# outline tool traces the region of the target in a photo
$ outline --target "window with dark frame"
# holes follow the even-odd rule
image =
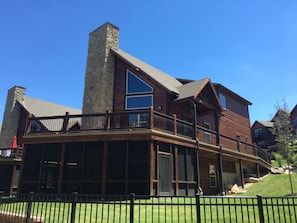
[[[139,109],[145,109],[151,107],[153,104],[153,89],[150,85],[130,71],[131,70],[127,70],[126,75],[126,91],[125,106],[126,110]]]
[[[221,104],[224,109],[227,109],[226,96],[220,93],[219,94],[219,99]]]
[[[204,134],[204,138],[205,142],[210,144],[212,140],[211,139],[212,137],[211,132],[205,131]],[[205,129],[207,129],[211,130],[211,125],[208,121],[204,121],[203,125]]]
[[[212,188],[216,188],[217,186],[216,170],[215,165],[209,165],[209,177],[210,187]]]

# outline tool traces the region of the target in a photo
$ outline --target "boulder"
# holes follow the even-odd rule
[[[271,173],[274,174],[280,174],[284,173],[284,169],[282,167],[276,168],[278,167],[274,168],[276,167],[271,167]]]
[[[248,183],[257,183],[261,180],[259,178],[253,177],[249,177],[247,180]]]

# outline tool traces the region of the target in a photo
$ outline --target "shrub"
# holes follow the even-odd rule
[[[278,166],[282,166],[284,162],[283,156],[281,154],[277,153],[272,153],[272,158],[273,156],[276,162],[277,162]]]

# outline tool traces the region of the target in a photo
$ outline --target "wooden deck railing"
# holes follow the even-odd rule
[[[71,132],[96,130],[99,131],[124,131],[136,129],[154,129],[171,134],[193,139],[197,139],[201,142],[240,152],[251,155],[258,156],[266,162],[269,163],[270,159],[269,155],[263,150],[255,145],[240,140],[240,138],[233,138],[225,135],[219,134],[215,131],[200,126],[196,126],[197,130],[195,130],[193,123],[177,119],[175,115],[170,116],[154,111],[151,108],[143,111],[136,111],[117,113],[111,113],[107,110],[106,113],[95,114],[71,115],[67,113],[63,116],[39,117],[29,117],[27,123],[26,134],[48,134],[55,133],[53,134]],[[198,135],[194,136],[196,131]]]

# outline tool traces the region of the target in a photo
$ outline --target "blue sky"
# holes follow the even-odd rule
[[[0,2],[0,32],[1,36],[0,47],[0,123],[2,120],[8,89],[16,85],[25,87],[28,96],[81,109],[82,103],[89,33],[107,21],[112,23],[120,28],[120,48],[146,62],[173,76],[197,80],[209,76],[212,82],[220,83],[253,103],[249,108],[251,121],[258,120],[268,120],[274,115],[276,102],[284,97],[290,110],[297,104],[297,0],[223,0],[202,0],[179,1],[159,0],[144,1],[128,0],[90,0],[86,1],[66,0],[37,1],[29,0],[12,0]]]

